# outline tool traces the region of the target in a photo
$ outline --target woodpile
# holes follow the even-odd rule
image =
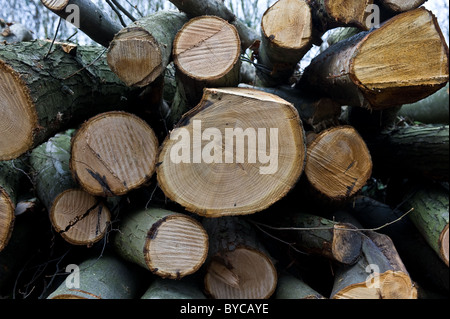
[[[261,17],[261,32],[249,28],[219,0],[171,1],[179,11],[159,11],[136,20],[125,27],[115,24],[88,0],[42,1],[45,7],[65,19],[68,5],[78,5],[81,13],[80,29],[100,45],[90,46],[26,38],[0,44],[0,298],[101,299],[413,299],[447,295],[449,290],[448,121],[418,124],[401,113],[402,105],[420,108],[423,101],[444,92],[449,78],[448,48],[434,14],[421,6],[425,1],[337,1],[277,0]],[[338,27],[351,28],[330,40],[330,45],[299,72],[298,64],[314,45],[319,45],[324,33]],[[372,5],[379,6],[382,24],[374,29],[368,22]],[[251,51],[252,75],[247,76],[248,59],[242,56]]]

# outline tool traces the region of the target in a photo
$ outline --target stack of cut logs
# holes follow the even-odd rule
[[[447,121],[424,124],[399,114],[402,106],[423,103],[429,97],[443,94],[448,106],[448,47],[434,14],[423,7],[424,0],[380,0],[348,1],[278,0],[261,16],[261,34],[244,25],[220,0],[170,0],[179,11],[158,11],[122,27],[105,15],[89,0],[41,0],[44,6],[65,20],[71,3],[80,7],[80,29],[100,45],[84,46],[57,41],[22,38],[3,31],[0,47],[0,296],[12,297],[32,286],[45,298],[143,298],[221,298],[339,299],[343,298],[412,299],[448,295],[449,271],[449,209],[448,194],[449,126]],[[29,281],[23,278],[35,255],[55,246],[64,251],[52,276],[42,269],[43,260]],[[304,55],[330,31],[329,44],[303,71],[298,66]],[[77,264],[80,284],[75,287],[64,280],[63,264]],[[374,7],[380,9],[381,25],[372,26]],[[39,274],[46,274],[43,285],[36,283]]]

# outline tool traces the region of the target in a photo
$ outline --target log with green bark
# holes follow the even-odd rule
[[[109,46],[107,54],[107,60],[111,69],[127,86],[144,87],[156,80],[164,71],[172,58],[172,50],[173,42],[177,33],[188,20],[187,16],[183,13],[172,11],[159,11],[142,18],[130,24],[115,35]]]
[[[194,275],[183,278],[179,280],[175,280],[165,279],[158,277],[153,280],[150,285],[146,292],[142,295],[141,299],[206,299],[206,297],[202,291],[203,289],[203,285],[201,285],[201,281],[194,273]]]
[[[162,278],[179,279],[194,273],[202,266],[206,259],[209,245],[208,240],[208,235],[201,224],[190,216],[158,208],[145,209],[127,212],[120,220],[119,230],[114,236],[113,245],[118,254],[125,259],[141,266]]]
[[[272,258],[258,238],[257,234],[251,224],[240,217],[236,216],[235,217],[209,218],[203,220],[203,224],[210,237],[210,248],[207,262],[206,263],[206,274],[204,280],[205,292],[209,297],[217,299],[268,299],[274,292],[277,285],[277,272]]]
[[[191,18],[199,16],[208,15],[217,16],[227,21],[235,26],[239,33],[243,51],[252,46],[259,38],[255,30],[248,27],[245,23],[238,19],[232,11],[227,8],[223,1],[209,0],[170,0],[179,10],[186,13]]]
[[[57,43],[53,45],[47,41],[36,40],[29,42],[24,42],[0,47],[0,80],[2,84],[0,88],[0,113],[2,120],[0,124],[0,160],[14,159],[32,149],[57,133],[74,126],[98,112],[125,108],[134,105],[137,92],[131,90],[122,84],[115,74],[109,68],[102,48],[97,46],[73,46],[66,52],[67,46]]]
[[[277,288],[274,295],[274,299],[324,299],[324,297],[304,282],[302,278],[293,275],[287,272],[284,272],[279,275]]]
[[[409,217],[424,237],[426,241],[444,262],[449,267],[449,195],[447,190],[439,185],[418,185],[405,195],[404,201],[401,208],[408,209],[413,209]]]
[[[103,46],[107,48],[115,34],[121,30],[120,24],[116,23],[107,15],[93,2],[89,0],[41,0],[42,4],[61,18],[69,22],[82,31],[93,40]]]
[[[418,101],[436,92],[448,82],[448,47],[436,18],[431,12],[423,8],[419,8],[398,15],[387,21],[378,28],[368,31],[361,32],[343,41],[338,42],[327,49],[313,59],[302,75],[299,85],[304,88],[332,98],[343,105],[362,107],[370,109],[382,109]]]
[[[48,296],[47,299],[134,299],[138,298],[145,280],[141,279],[142,273],[134,267],[112,253],[107,253],[97,257],[88,258],[75,267],[71,268],[71,273],[67,276],[65,281]]]

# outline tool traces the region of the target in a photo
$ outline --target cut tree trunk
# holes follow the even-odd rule
[[[300,278],[286,272],[283,273],[278,276],[278,283],[276,291],[274,295],[275,299],[325,299],[322,295],[313,289]]]
[[[305,174],[310,185],[320,194],[333,201],[347,201],[360,191],[372,174],[372,161],[371,156],[365,142],[354,128],[350,126],[338,126],[323,131],[314,137],[307,147],[307,157],[305,169]]]
[[[259,38],[255,30],[251,29],[236,17],[226,6],[223,1],[209,0],[170,0],[179,10],[186,13],[191,18],[206,15],[217,16],[227,21],[236,27],[239,34],[243,51],[252,46]]]
[[[305,158],[305,144],[303,128],[297,112],[293,106],[277,96],[260,91],[241,88],[228,88],[224,89],[206,89],[201,103],[184,115],[178,125],[165,140],[160,153],[157,168],[157,177],[160,186],[168,198],[183,206],[189,211],[203,216],[214,217],[233,215],[251,214],[264,209],[280,199],[292,188],[299,178],[303,170]]]
[[[145,121],[133,114],[124,112],[105,112],[90,119],[82,125],[73,138],[70,163],[70,167],[75,180],[88,192],[96,196],[112,197],[123,195],[134,189],[139,188],[149,181],[154,173],[159,145],[155,134],[152,129]]]
[[[300,86],[308,90],[315,91],[322,95],[331,97],[343,105],[363,107],[371,109],[383,109],[404,104],[415,102],[432,94],[444,86],[448,81],[448,48],[435,16],[430,11],[420,8],[400,14],[389,20],[380,27],[371,31],[363,32],[331,46],[316,57],[305,70],[300,80]]]
[[[450,118],[449,113],[450,109],[449,102],[449,84],[448,84],[435,93],[415,103],[403,105],[399,111],[398,115],[405,117],[411,121],[424,123],[427,124],[450,124]]]
[[[7,160],[16,158],[58,133],[102,111],[114,110],[125,108],[134,102],[135,92],[124,86],[116,76],[109,69],[101,47],[78,46],[69,53],[64,52],[64,44],[54,44],[51,53],[46,57],[51,45],[48,41],[34,41],[2,46],[0,52],[0,116],[2,120],[0,126],[0,160]]]
[[[202,225],[193,218],[183,214],[155,208],[150,209],[128,212],[120,223],[120,231],[114,236],[113,245],[118,253],[124,258],[149,270],[162,278],[179,279],[196,272],[205,262],[209,248],[208,235]]]
[[[365,138],[373,158],[374,165],[377,175],[401,176],[406,177],[416,176],[439,181],[449,181],[449,126],[429,125],[412,126],[398,127],[392,130],[386,131],[374,136]]]
[[[413,210],[409,216],[412,221],[419,231],[424,237],[427,242],[444,262],[449,267],[449,191],[438,185],[422,185],[418,188],[410,192],[406,195],[402,208],[407,209],[412,208]]]
[[[253,228],[244,220],[239,217],[234,216],[220,218],[204,219],[203,224],[210,237],[210,249],[207,264],[207,271],[204,279],[205,289],[205,293],[212,298],[217,299],[268,299],[274,292],[277,285],[277,272],[269,254],[258,240],[257,235]]]
[[[267,93],[274,94],[291,103],[297,110],[306,130],[310,129],[317,133],[328,128],[340,125],[339,118],[341,114],[341,106],[330,98],[313,96],[289,86],[285,85],[272,88],[262,87],[243,84],[241,82],[238,87],[246,88],[250,88],[263,91]]]
[[[190,276],[179,280],[169,280],[158,277],[154,279],[150,286],[141,298],[142,299],[206,299],[206,296],[202,293],[203,287],[197,280],[197,276],[194,275],[194,277]]]
[[[103,46],[107,48],[115,34],[121,30],[120,24],[116,23],[90,0],[41,0],[42,4],[61,18],[73,24],[93,40]]]
[[[365,11],[369,5],[373,4],[372,0],[353,1],[343,0],[307,0],[310,6],[311,6],[314,26],[317,31],[322,34],[329,30],[337,27],[350,26],[356,27],[363,30],[367,30],[371,27],[367,23],[367,17],[371,14],[369,10]]]
[[[279,0],[264,12],[261,23],[261,43],[258,52],[258,63],[263,65],[268,71],[263,72],[260,67],[258,70],[258,76],[264,86],[273,86],[291,82],[290,79],[303,56],[309,51],[312,46],[312,19],[311,10],[308,4],[303,0]]]
[[[73,178],[69,166],[70,161],[71,139],[75,130],[69,130],[51,138],[33,150],[30,155],[30,164],[32,168],[35,189],[38,197],[48,212],[53,227],[69,244],[90,246],[103,238],[111,219],[110,211],[100,198],[96,198],[83,190],[81,190]]]
[[[331,299],[417,299],[417,291],[393,244],[389,237],[385,235],[372,232],[372,237],[363,237],[362,255],[358,262],[352,266],[341,266],[336,270],[335,281],[331,295]]]
[[[174,39],[177,33],[188,20],[187,16],[182,13],[171,11],[160,11],[151,14],[134,22],[116,34],[110,44],[107,55],[107,61],[112,71],[128,86],[144,87],[153,82],[162,74],[171,60],[172,56],[172,47]]]
[[[449,290],[449,269],[427,242],[409,218],[398,219],[408,212],[394,209],[387,205],[365,196],[357,196],[347,209],[355,219],[356,219],[366,228],[377,228],[382,227],[378,232],[388,235],[392,240],[412,278],[420,284],[430,289],[444,292]]]
[[[264,221],[265,231],[286,242],[303,252],[308,254],[321,256],[342,264],[351,265],[355,263],[361,255],[362,235],[354,229],[355,227],[349,224],[340,223],[315,215],[293,212],[282,215],[282,217],[278,216],[272,220]]]
[[[47,299],[134,299],[139,297],[139,293],[142,288],[142,280],[139,276],[141,273],[124,261],[111,253],[108,253],[99,257],[90,258],[84,261],[78,266],[79,268],[74,270],[59,287],[48,296]]]
[[[14,228],[15,210],[20,190],[20,186],[25,176],[24,169],[26,170],[27,160],[24,158],[8,161],[0,161],[0,252],[7,246]]]
[[[19,23],[14,23],[11,25],[9,25],[4,28],[0,34],[0,44],[10,44],[25,41],[30,41],[34,38],[33,37],[30,31],[26,27]]]
[[[375,2],[381,5],[386,9],[394,13],[399,13],[407,11],[418,8],[420,6],[425,3],[426,0],[376,0]]]
[[[172,105],[169,120],[170,125],[176,124],[185,112],[199,103],[202,97],[204,88],[227,87],[237,86],[240,81],[240,42],[239,35],[235,27],[219,17],[211,16],[202,16],[192,19],[186,23],[176,36],[173,45],[173,58],[176,69],[178,97]]]

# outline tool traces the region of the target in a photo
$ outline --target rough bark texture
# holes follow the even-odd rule
[[[102,48],[77,46],[71,53],[65,53],[63,44],[55,44],[47,57],[51,44],[46,41],[37,40],[0,47],[0,78],[4,85],[0,89],[0,113],[2,120],[0,127],[0,133],[3,137],[0,141],[0,160],[4,160],[16,158],[63,130],[82,121],[95,114],[104,111],[124,108],[131,105],[135,93],[122,85],[120,81],[110,70],[102,53]]]
[[[256,233],[250,225],[240,217],[221,217],[223,218],[204,219],[203,224],[210,237],[210,249],[207,264],[207,271],[204,279],[206,295],[216,299],[265,299],[270,297],[274,293],[277,283],[277,272],[270,256],[258,239]]]
[[[164,71],[172,58],[172,48],[174,39],[177,33],[188,20],[187,16],[182,13],[171,11],[160,11],[151,14],[134,22],[116,34],[110,44],[107,55],[107,60],[111,69],[127,86],[144,87],[156,80]]]
[[[153,273],[163,278],[178,279],[195,272],[202,266],[206,259],[209,245],[207,232],[196,220],[186,215],[161,209],[152,208],[133,212],[128,212],[121,222],[120,231],[114,236],[113,245],[120,256],[149,270]]]
[[[223,89],[206,89],[201,103],[183,116],[178,125],[164,141],[157,165],[157,176],[160,187],[169,198],[185,207],[189,211],[204,216],[218,216],[251,214],[262,210],[282,198],[294,186],[303,170],[303,165],[305,158],[304,132],[298,113],[292,105],[277,96],[260,91],[240,88],[225,88]],[[271,160],[266,161],[261,154],[270,154]],[[219,146],[225,144],[224,148]]]
[[[315,90],[321,95],[329,96],[344,105],[365,107],[371,109],[384,109],[394,106],[415,102],[432,94],[444,86],[448,80],[448,48],[436,19],[432,13],[422,7],[398,15],[383,24],[380,28],[358,34],[331,46],[312,60],[311,64],[306,68],[300,80],[301,87],[311,90]]]
[[[243,50],[245,50],[253,45],[259,38],[255,31],[248,27],[241,21],[227,8],[223,2],[214,0],[170,0],[179,10],[186,13],[191,18],[204,15],[208,15],[217,16],[227,21],[235,26],[239,33]]]
[[[102,256],[88,259],[82,262],[79,266],[78,273],[72,272],[60,286],[47,297],[47,299],[134,299],[139,297],[139,293],[141,289],[142,280],[139,276],[140,273],[133,267],[113,254],[106,254]],[[79,287],[71,287],[75,282],[75,276],[78,276],[79,282]]]
[[[93,40],[103,46],[107,48],[115,34],[121,30],[120,24],[112,21],[110,17],[106,15],[90,0],[41,0],[42,4],[61,18],[73,24],[87,35]]]

